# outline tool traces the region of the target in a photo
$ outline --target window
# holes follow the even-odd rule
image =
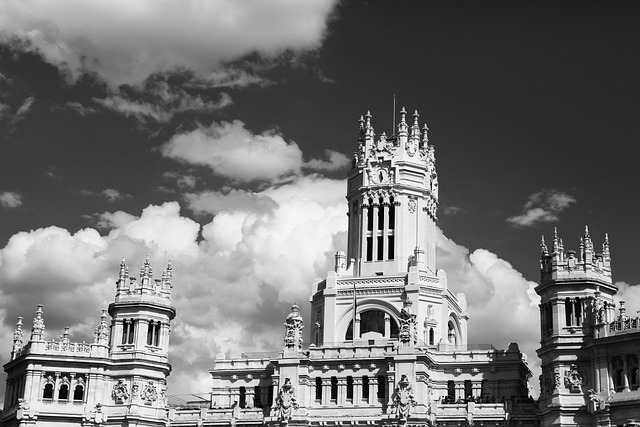
[[[267,406],[271,406],[273,402],[273,386],[269,386],[268,388],[267,397],[268,403],[267,401]]]
[[[360,337],[367,332],[375,332],[379,333],[383,336],[385,336],[385,312],[381,310],[370,310],[360,313]],[[399,330],[398,325],[394,319],[390,317],[390,337],[385,338],[398,338]],[[349,325],[345,336],[345,340],[353,340],[353,321],[351,321]]]
[[[386,393],[386,377],[381,375],[377,377],[378,386],[377,395],[378,400],[379,399],[385,399]]]
[[[353,377],[351,376],[347,376],[346,381],[346,398],[349,400],[353,400]]]
[[[239,407],[241,408],[245,408],[246,406],[246,389],[244,386],[240,386],[242,387],[239,387]]]
[[[75,389],[74,390],[73,400],[76,401],[82,401],[84,397],[84,390],[82,385],[76,385]]]
[[[566,298],[565,303],[565,316],[566,326],[572,326],[573,324],[573,306],[572,301],[568,298]]]
[[[45,385],[43,395],[43,399],[53,399],[53,392],[54,388],[53,384],[49,383]]]
[[[373,237],[369,235],[366,239],[366,261],[372,261],[373,259]]]
[[[446,403],[454,403],[455,401],[455,384],[453,380],[449,380],[447,383],[447,398],[445,402]]]
[[[384,229],[384,210],[383,199],[379,199],[378,216],[378,220],[377,229],[380,231]]]
[[[262,408],[263,407],[261,399],[261,387],[259,386],[254,386],[254,407],[258,408]]]
[[[337,377],[333,376],[331,378],[330,397],[331,400],[337,400],[338,385],[337,384]]]
[[[124,321],[123,319],[123,327],[122,344],[133,344],[134,340],[134,321],[133,319],[127,320],[129,319],[125,319]]]
[[[316,377],[315,382],[315,400],[319,401],[322,400],[322,378],[318,377]]]
[[[62,384],[60,387],[58,396],[58,400],[68,400],[69,394],[69,386],[66,384]]]
[[[434,329],[433,328],[429,328],[429,332],[428,339],[429,345],[434,345],[435,339]]]
[[[369,398],[369,377],[365,375],[365,376],[362,377],[362,399],[364,400],[368,400]]]
[[[389,235],[388,238],[388,258],[389,260],[393,260],[394,258],[394,237],[393,235]]]
[[[464,384],[465,394],[465,398],[468,399],[472,399],[473,397],[472,382],[469,380],[465,380]]]
[[[383,236],[379,235],[381,236],[377,236],[377,260],[383,260],[384,253],[383,240]]]
[[[147,338],[147,345],[152,345],[153,341],[154,326],[154,322],[153,321],[149,321],[148,325]]]

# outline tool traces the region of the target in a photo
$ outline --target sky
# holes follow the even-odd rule
[[[38,304],[43,304],[47,339],[57,338],[70,325],[72,341],[90,341],[102,311],[113,299],[120,260],[124,257],[134,273],[148,255],[157,273],[171,260],[174,273],[173,303],[179,312],[171,327],[169,394],[209,392],[214,354],[279,349],[283,343],[283,321],[295,301],[308,321],[308,299],[314,282],[332,268],[334,251],[346,249],[346,172],[357,145],[358,117],[370,110],[376,132],[392,133],[393,107],[419,111],[436,151],[440,190],[437,266],[446,270],[452,290],[468,294],[470,343],[491,343],[502,349],[515,340],[526,354],[534,372],[532,393],[537,394],[539,366],[535,351],[539,347],[538,299],[533,290],[539,278],[540,235],[550,238],[555,226],[568,249],[577,249],[586,224],[597,248],[608,232],[611,244],[613,276],[631,313],[640,308],[640,289],[636,265],[640,205],[635,193],[640,104],[640,5],[636,2],[443,1],[227,0],[139,0],[135,2],[116,0],[3,0],[0,4],[0,328],[0,363],[7,363],[16,318],[23,315],[27,331]]]

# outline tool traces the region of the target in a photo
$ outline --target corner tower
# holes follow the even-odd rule
[[[563,242],[555,228],[550,252],[542,236],[541,245],[541,280],[535,290],[541,297],[540,311],[541,345],[537,352],[541,359],[542,373],[541,378],[540,415],[543,425],[592,425],[593,419],[586,409],[590,406],[589,389],[608,390],[609,386],[601,374],[593,353],[595,340],[607,334],[605,326],[614,319],[614,305],[613,298],[619,288],[612,282],[611,261],[608,236],[603,237],[602,252],[596,252],[588,229],[586,226],[584,234],[580,239],[579,250],[565,250]],[[603,368],[607,369],[605,359]]]
[[[358,150],[354,155],[353,166],[348,175],[347,199],[349,206],[349,224],[347,258],[355,260],[354,274],[358,276],[371,276],[377,274],[393,274],[406,271],[417,247],[425,255],[419,259],[431,273],[435,273],[435,228],[438,200],[438,180],[435,165],[435,149],[429,143],[426,124],[420,129],[418,112],[413,113],[413,123],[410,127],[406,120],[406,112],[403,107],[395,135],[388,138],[384,132],[376,139],[370,113],[360,119]]]

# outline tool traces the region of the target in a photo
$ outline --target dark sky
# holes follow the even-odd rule
[[[36,8],[36,2],[8,0],[0,12],[0,162],[0,291],[5,339],[9,341],[16,315],[23,315],[28,326],[36,304],[69,284],[66,274],[87,274],[60,294],[72,299],[96,296],[80,316],[50,305],[52,331],[69,323],[86,335],[99,315],[98,305],[108,303],[119,259],[126,255],[136,269],[150,251],[158,272],[171,257],[191,281],[176,300],[179,311],[193,305],[207,313],[202,324],[186,314],[178,328],[191,326],[194,339],[220,324],[206,351],[186,363],[206,373],[207,354],[251,346],[279,345],[280,330],[268,335],[269,324],[279,328],[293,297],[304,303],[313,277],[321,276],[334,250],[341,248],[346,220],[342,212],[345,166],[356,147],[358,117],[370,110],[376,132],[392,133],[393,101],[428,123],[430,142],[435,145],[440,184],[440,226],[445,236],[472,252],[482,248],[511,264],[528,281],[537,281],[540,234],[549,238],[556,225],[568,248],[576,248],[587,224],[598,248],[606,231],[610,237],[615,281],[637,284],[635,265],[639,203],[635,194],[640,82],[640,5],[636,2],[392,1],[301,2],[285,8],[268,2],[237,13],[229,25],[215,7],[235,2],[215,1],[207,11],[174,4],[171,10],[144,3],[152,13],[140,18],[126,6],[113,6],[113,27],[104,24],[96,1],[74,9],[75,0],[63,0],[58,11]],[[250,281],[258,298],[235,318],[223,322],[224,304],[239,292],[225,287]],[[251,333],[265,333],[259,342],[228,338],[256,323]],[[259,266],[280,266],[254,244],[284,261],[278,274]],[[193,299],[208,295],[220,302],[200,307]],[[166,233],[185,242],[163,241],[153,233]],[[185,343],[176,337],[174,352],[188,351]],[[265,236],[278,243],[274,249],[264,243]],[[42,292],[25,292],[26,282]],[[178,201],[180,214],[167,207]],[[313,203],[299,202],[309,195]]]

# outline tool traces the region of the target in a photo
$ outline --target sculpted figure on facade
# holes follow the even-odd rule
[[[292,385],[290,378],[286,378],[284,383],[278,393],[276,400],[276,410],[278,421],[280,421],[281,425],[287,425],[291,418],[293,409],[298,409],[299,406],[295,396],[295,391]]]
[[[414,397],[412,386],[405,374],[404,373],[395,388],[392,397],[393,405],[395,409],[396,416],[400,425],[402,425],[406,423],[411,414],[411,408],[417,404]]]
[[[291,309],[291,313],[287,316],[285,324],[285,336],[284,338],[285,348],[294,349],[298,350],[302,349],[303,340],[302,335],[303,324],[303,319],[296,304],[294,304]]]
[[[417,341],[416,332],[417,334],[416,325],[417,321],[416,320],[417,315],[416,314],[412,307],[412,301],[408,299],[404,301],[404,305],[400,313],[400,327],[399,336],[401,343],[406,344],[416,343]]]
[[[582,385],[586,384],[586,379],[582,371],[578,371],[577,366],[578,365],[572,364],[569,370],[565,372],[564,380],[565,386],[569,389],[571,393],[582,393]]]
[[[140,397],[143,400],[149,403],[152,402],[156,401],[158,397],[157,389],[155,385],[150,381],[143,387]]]
[[[24,336],[22,328],[22,317],[19,317],[14,331],[13,340],[13,346],[12,351],[15,353],[21,350],[23,346],[23,342]]]
[[[122,403],[127,400],[128,400],[130,396],[128,391],[128,387],[126,383],[120,378],[117,383],[113,386],[112,396],[116,403]]]
[[[33,319],[33,323],[31,335],[32,340],[41,340],[44,334],[45,328],[44,320],[42,316],[42,305],[38,305],[38,309],[36,313],[36,317]]]

